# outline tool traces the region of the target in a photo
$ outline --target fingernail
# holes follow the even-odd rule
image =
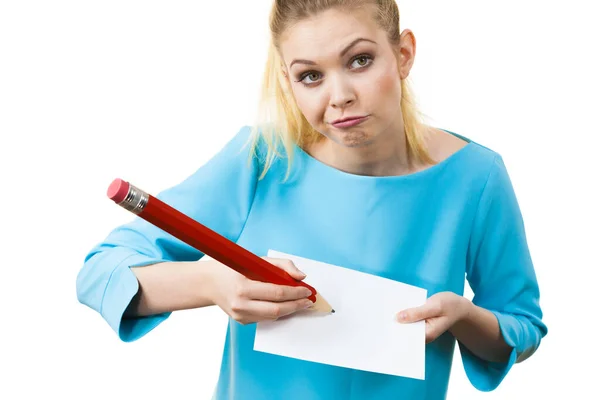
[[[307,308],[313,305],[313,302],[310,300],[305,300],[303,303],[303,307],[306,308]]]
[[[306,274],[301,271],[298,271],[301,277],[302,275],[303,278],[307,276]]]
[[[404,321],[406,318],[407,317],[405,312],[402,312],[397,314],[397,320],[400,321]]]
[[[303,292],[303,295],[305,296],[309,296],[313,293],[312,292],[310,289],[306,288],[305,288]]]

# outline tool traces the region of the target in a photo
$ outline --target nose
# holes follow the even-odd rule
[[[356,100],[356,96],[354,91],[349,83],[342,77],[337,77],[330,79],[330,92],[331,90],[330,103],[331,107],[336,108],[344,108],[349,106],[353,104]]]

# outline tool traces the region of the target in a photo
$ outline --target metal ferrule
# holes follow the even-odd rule
[[[128,194],[122,202],[117,204],[130,211],[134,213],[134,214],[138,214],[144,209],[148,202],[149,196],[148,194],[134,186],[130,184]]]

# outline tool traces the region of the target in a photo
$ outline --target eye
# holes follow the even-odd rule
[[[362,68],[365,67],[371,63],[373,59],[371,56],[364,54],[362,55],[360,55],[354,58],[352,64],[355,64],[353,63],[358,62],[358,68]]]
[[[320,72],[313,71],[309,71],[300,75],[299,79],[295,82],[300,82],[306,86],[310,86],[312,84],[316,83],[321,76]],[[373,57],[368,54],[362,54],[353,58],[351,65],[353,65],[358,62],[358,66],[352,67],[355,69],[360,69],[368,67],[373,61]],[[308,81],[306,81],[306,78],[310,78],[308,77],[312,78]]]
[[[305,84],[314,83],[319,77],[319,73],[312,71],[304,74],[303,74],[297,82],[301,82]],[[314,80],[306,82],[303,81],[308,77],[312,77]]]

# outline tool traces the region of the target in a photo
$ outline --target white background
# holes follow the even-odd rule
[[[132,215],[106,199],[106,186],[118,176],[153,194],[182,180],[219,150],[242,126],[252,122],[266,53],[268,1],[21,1],[0,2],[0,88],[1,260],[0,399],[67,398],[110,399],[208,399],[216,382],[226,327],[226,315],[216,308],[178,312],[140,341],[123,344],[99,315],[76,301],[75,280],[86,252],[118,224],[130,221]],[[417,37],[417,58],[410,76],[422,110],[430,117],[429,123],[465,135],[501,153],[510,171],[526,222],[526,228],[542,292],[542,303],[549,332],[538,352],[526,362],[515,366],[497,391],[480,394],[468,383],[459,357],[455,357],[448,399],[523,399],[535,397],[591,398],[597,387],[598,267],[599,221],[597,141],[599,99],[598,25],[592,1],[505,1],[501,2],[400,0],[402,29],[411,28]]]

